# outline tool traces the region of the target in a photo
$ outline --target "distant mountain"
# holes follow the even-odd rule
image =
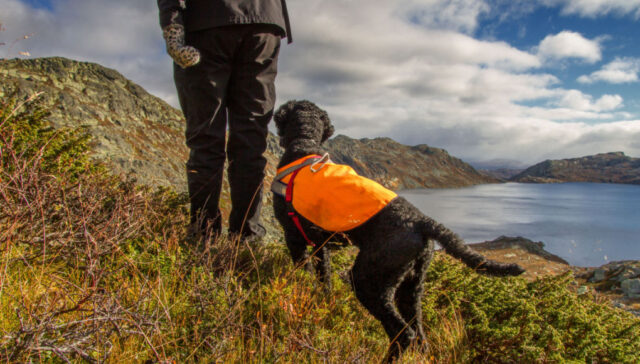
[[[522,172],[525,169],[516,169],[501,168],[497,169],[479,169],[478,172],[484,175],[495,178],[502,181],[507,181]]]
[[[457,158],[450,156],[445,150],[431,147],[426,145],[406,146],[387,138],[364,139],[356,140],[340,135],[326,142],[326,147],[330,152],[332,160],[336,162],[350,165],[360,174],[376,180],[391,189],[460,187],[485,183],[497,183],[497,179],[481,174],[468,164]]]
[[[506,181],[523,171],[528,165],[525,164],[519,161],[508,159],[492,159],[494,160],[480,161],[471,161],[470,164],[482,174],[502,181]]]
[[[528,168],[511,179],[511,181],[520,182],[545,183],[568,182],[589,182],[612,183],[640,184],[640,158],[627,157],[623,152],[613,152],[578,158],[558,160],[547,160]]]
[[[15,95],[21,98],[41,91],[40,101],[52,111],[49,119],[55,127],[83,127],[93,136],[95,157],[108,163],[116,173],[131,173],[142,183],[154,186],[161,185],[172,186],[179,191],[186,191],[186,185],[184,164],[189,153],[184,143],[184,120],[182,113],[129,80],[116,71],[93,63],[80,62],[58,57],[47,58],[0,60],[0,97]],[[349,164],[362,174],[377,180],[392,189],[438,187],[457,187],[498,181],[493,178],[481,175],[471,166],[449,155],[446,151],[424,145],[409,147],[386,138],[356,140],[345,136],[339,136],[327,142],[327,147],[334,161]],[[275,174],[275,167],[282,151],[276,136],[269,134],[266,156],[268,160],[267,173],[267,184]]]
[[[517,160],[500,158],[502,159],[495,159],[479,161],[468,161],[472,166],[478,170],[523,170],[529,166],[529,165]]]

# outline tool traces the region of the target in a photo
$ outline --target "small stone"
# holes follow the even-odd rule
[[[622,309],[625,309],[626,307],[626,305],[620,302],[614,302],[614,307]]]
[[[597,268],[599,269],[595,269],[593,275],[589,280],[589,282],[595,283],[603,281],[605,278],[606,272],[607,271],[601,268]]]
[[[504,257],[507,258],[511,258],[516,257],[516,254],[512,253],[507,253],[509,254],[505,254]]]
[[[578,296],[579,295],[583,295],[590,291],[588,286],[580,286],[577,291]]]

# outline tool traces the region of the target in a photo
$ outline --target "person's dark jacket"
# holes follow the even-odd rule
[[[185,28],[187,32],[195,31],[215,27],[239,24],[253,24],[257,23],[277,25],[282,30],[282,34],[287,36],[290,42],[292,40],[285,0],[187,0],[184,15]],[[179,0],[158,0],[160,23],[162,28],[169,25],[172,12],[180,9]]]

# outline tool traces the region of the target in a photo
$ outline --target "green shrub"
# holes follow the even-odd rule
[[[23,168],[30,163],[37,166],[43,173],[52,173],[58,176],[63,176],[74,182],[79,175],[98,168],[96,164],[91,162],[88,156],[90,136],[84,130],[64,128],[54,129],[47,120],[50,113],[40,105],[37,94],[30,98],[19,102],[14,98],[5,98],[0,101],[0,142],[2,150],[1,158],[2,168],[9,173],[17,168]]]
[[[426,320],[431,325],[437,325],[443,311],[450,316],[457,312],[463,320],[472,361],[493,362],[561,362],[636,363],[640,357],[640,321],[632,315],[604,304],[595,303],[590,295],[579,296],[570,289],[573,278],[571,273],[541,279],[528,283],[520,278],[509,278],[495,279],[481,276],[473,273],[448,257],[439,256],[434,261],[429,271],[424,304]]]

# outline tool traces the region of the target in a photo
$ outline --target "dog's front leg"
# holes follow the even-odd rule
[[[312,264],[309,258],[306,241],[304,239],[296,229],[293,225],[293,231],[289,229],[285,229],[285,240],[291,256],[293,262],[296,268],[302,267],[311,273],[313,273],[314,269]]]
[[[323,246],[315,250],[314,254],[314,258],[316,273],[320,282],[324,283],[324,289],[328,292],[330,292],[332,288],[331,281],[331,266],[330,251],[324,244]]]

